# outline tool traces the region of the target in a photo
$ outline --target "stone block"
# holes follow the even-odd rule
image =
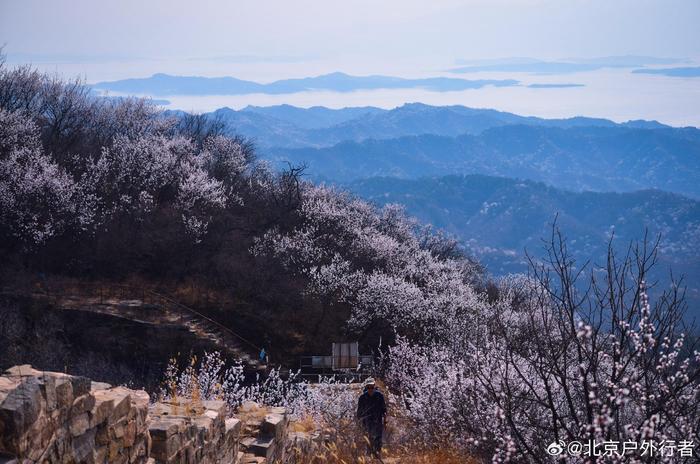
[[[286,417],[284,415],[276,414],[267,414],[260,427],[260,432],[264,435],[273,437],[279,439],[281,439],[285,433],[286,429],[287,421]]]
[[[268,459],[272,459],[274,455],[276,446],[274,437],[261,437],[256,439],[247,449],[254,454],[254,455]]]
[[[72,452],[76,462],[84,462],[88,461],[88,456],[92,456],[95,442],[95,430],[93,429],[81,435],[74,437],[71,442]]]
[[[213,411],[219,416],[223,417],[226,415],[227,407],[226,403],[224,401],[216,400],[208,400],[206,401],[202,401],[202,405],[205,409],[209,411]]]
[[[133,421],[128,422],[124,428],[124,447],[131,447],[135,444],[137,430],[135,421],[131,420]]]
[[[35,378],[29,377],[21,380],[17,387],[10,391],[0,405],[0,429],[2,432],[0,439],[5,445],[7,450],[19,455],[19,450],[14,448],[19,447],[19,443],[8,446],[9,442],[16,441],[25,434],[39,417],[42,400],[39,381]],[[11,440],[13,436],[17,440]]]
[[[177,417],[170,417],[167,416],[163,417],[154,418],[149,426],[149,430],[152,440],[159,439],[163,440],[172,435],[179,433],[183,425],[184,419]]]
[[[95,405],[96,401],[95,396],[89,393],[84,395],[77,397],[73,402],[70,414],[71,417],[77,416],[92,410]]]
[[[202,408],[187,415],[172,415],[172,405],[159,403],[149,408],[149,397],[145,392],[116,387],[60,373],[43,373],[26,366],[12,368],[9,374],[0,377],[0,451],[8,451],[7,441],[33,462],[135,464],[184,462],[193,464],[236,463],[242,423],[239,419],[226,418],[226,404],[221,401],[202,401]],[[254,440],[250,445],[266,448],[265,455],[269,455],[270,444]]]
[[[241,429],[241,425],[242,425],[240,420],[235,418],[230,418],[225,420],[225,432],[227,436],[232,435],[238,437],[240,434]]]
[[[114,401],[114,407],[110,416],[110,421],[116,422],[117,421],[128,414],[131,407],[131,401],[130,390],[120,387],[116,387],[110,391]]]
[[[56,391],[56,377],[47,373],[43,373],[40,379],[42,393],[46,402],[46,411],[51,412],[55,410],[58,406],[57,396]]]
[[[69,376],[73,389],[74,397],[78,397],[89,393],[91,389],[91,381],[89,378],[77,376]]]
[[[135,442],[129,450],[129,462],[143,462],[148,456],[148,448],[146,440],[142,440]]]
[[[101,446],[108,445],[110,441],[109,430],[107,424],[102,424],[96,428],[96,434],[95,438],[96,444]]]
[[[201,416],[193,419],[193,424],[196,426],[197,432],[195,437],[198,441],[203,442],[208,441],[214,435],[213,430],[213,418],[206,416]]]
[[[287,411],[285,407],[271,407],[270,406],[269,411],[271,414],[277,414],[285,416],[287,415]]]
[[[94,392],[102,390],[107,390],[113,387],[112,386],[112,385],[108,383],[91,381],[91,391]]]
[[[125,429],[126,419],[124,418],[118,421],[111,426],[112,432],[113,437],[118,439],[123,437],[125,432]]]
[[[6,377],[38,377],[42,375],[42,371],[35,370],[30,364],[26,364],[24,365],[19,365],[8,368],[5,372]]]
[[[260,457],[255,455],[251,453],[243,453],[239,460],[239,464],[263,464],[267,461],[264,457]]]
[[[155,458],[158,461],[167,461],[173,457],[180,450],[182,443],[182,437],[176,433],[163,439],[157,438],[152,436],[151,457]]]
[[[111,414],[114,408],[114,400],[110,395],[108,390],[100,390],[93,393],[95,399],[95,403],[90,413],[91,425],[96,426],[105,422]]]
[[[74,397],[73,386],[69,379],[64,377],[60,377],[55,379],[55,388],[57,403],[57,408],[67,408],[72,405]]]
[[[89,413],[85,412],[81,414],[73,417],[70,421],[69,429],[71,436],[75,437],[84,434],[88,430],[89,426],[89,419],[88,414]]]

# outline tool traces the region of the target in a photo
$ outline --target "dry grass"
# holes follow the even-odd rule
[[[380,461],[367,455],[368,442],[351,413],[348,417],[329,416],[320,421],[310,417],[303,417],[290,423],[290,430],[294,432],[304,432],[310,435],[319,434],[320,438],[309,446],[301,445],[288,450],[294,458],[291,462],[302,464],[346,464],[357,463],[362,464],[379,463]],[[396,398],[380,379],[375,380],[385,396],[390,414],[384,435],[382,462],[386,464],[398,463],[415,464],[475,464],[479,461],[466,455],[449,441],[444,439],[437,442],[435,437],[424,437],[410,418],[406,416]],[[362,384],[351,384],[338,387],[353,390],[356,397],[361,394]]]
[[[463,454],[457,450],[446,445],[438,448],[430,449],[412,449],[408,448],[401,450],[390,450],[385,455],[384,460],[386,464],[392,463],[413,464],[477,464],[477,460]]]
[[[349,464],[353,463],[364,464],[376,463],[380,461],[366,454],[366,440],[358,439],[348,440],[344,439],[337,442],[332,441],[323,443],[319,446],[306,450],[296,447],[289,453],[294,456],[294,463],[303,464]],[[421,447],[415,448],[409,446],[398,448],[384,447],[381,461],[385,464],[399,463],[404,464],[477,464],[479,461],[465,455],[456,449],[448,445],[429,449]]]
[[[298,432],[313,432],[317,430],[318,426],[313,417],[307,415],[297,420],[290,422],[290,427],[291,431]]]
[[[266,407],[260,405],[254,402],[249,401],[243,403],[236,412],[236,416],[241,420],[245,419],[250,420],[263,420],[269,411]]]

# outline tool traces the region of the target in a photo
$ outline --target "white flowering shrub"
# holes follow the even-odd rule
[[[408,331],[425,336],[437,336],[449,333],[451,321],[460,314],[478,312],[485,303],[469,283],[477,271],[462,258],[439,256],[430,250],[438,248],[439,236],[428,241],[421,237],[414,221],[406,216],[395,204],[378,209],[366,202],[330,188],[306,185],[297,222],[291,230],[272,229],[256,239],[252,251],[258,255],[275,256],[286,269],[307,279],[307,295],[323,299],[331,296],[334,301],[343,303],[351,308],[350,327],[358,331],[366,330],[381,321],[402,331]]]
[[[298,416],[310,416],[320,420],[324,418],[353,418],[358,392],[348,387],[348,382],[334,377],[319,377],[313,384],[303,380],[298,373],[292,372],[283,378],[278,369],[271,369],[262,380],[258,375],[255,380],[246,380],[241,363],[235,363],[227,368],[219,351],[205,353],[201,360],[193,356],[185,367],[181,368],[176,359],[171,359],[164,374],[160,395],[162,399],[168,400],[178,397],[184,399],[199,398],[203,400],[222,399],[226,401],[231,411],[235,411],[243,402],[250,401],[269,406],[285,406],[289,412]]]
[[[11,237],[26,246],[42,243],[63,230],[82,213],[74,203],[76,189],[72,177],[44,153],[39,141],[38,128],[23,112],[10,113],[0,108],[0,229],[7,239]]]
[[[174,399],[191,400],[195,398],[202,400],[222,400],[226,402],[232,414],[244,402],[251,401],[268,406],[289,406],[293,404],[300,404],[298,399],[305,395],[306,384],[300,381],[299,374],[293,372],[283,379],[278,369],[271,369],[262,380],[258,375],[255,380],[246,379],[242,364],[236,363],[227,367],[219,352],[207,352],[200,361],[194,356],[185,368],[181,368],[175,359],[171,359],[165,371],[163,385],[159,396],[167,402]]]
[[[420,225],[395,204],[377,208],[343,191],[302,181],[301,166],[277,173],[254,160],[252,147],[242,139],[224,137],[218,123],[196,116],[178,120],[161,113],[143,99],[96,99],[80,81],[66,82],[25,67],[7,69],[0,55],[0,259],[30,273],[50,271],[94,278],[140,275],[176,284],[196,279],[213,294],[231,296],[228,305],[251,304],[282,340],[276,346],[326,347],[331,337],[350,335],[365,342],[395,340],[381,363],[390,388],[401,397],[406,416],[428,440],[454,443],[474,456],[495,462],[542,462],[563,460],[545,453],[548,444],[600,441],[700,444],[699,365],[696,334],[683,326],[683,301],[681,288],[659,289],[645,283],[655,259],[655,249],[639,248],[620,260],[611,253],[605,269],[580,269],[571,259],[562,238],[554,233],[545,266],[532,262],[530,276],[507,278],[485,290],[480,266],[464,256],[454,240]],[[227,367],[215,352],[183,369],[170,365],[163,396],[225,399],[233,410],[246,400],[288,407],[296,413],[329,422],[349,414],[352,402],[349,390],[331,380],[308,385],[293,376],[284,379],[275,370],[258,382],[247,382],[240,364]],[[608,462],[691,462],[695,458],[678,454],[642,456],[639,450],[604,460]],[[585,462],[585,456],[567,456],[568,462]]]
[[[618,262],[611,251],[608,269],[596,273],[587,292],[575,281],[581,270],[575,270],[562,238],[556,234],[551,244],[549,266],[534,266],[530,278],[511,278],[501,284],[500,299],[476,317],[454,321],[452,337],[436,342],[415,343],[402,338],[388,353],[386,378],[402,394],[411,416],[429,436],[446,436],[468,449],[470,453],[497,462],[557,462],[564,456],[567,462],[594,462],[581,451],[574,455],[549,456],[545,449],[552,443],[563,443],[565,454],[569,443],[619,443],[650,444],[667,447],[651,454],[642,455],[642,448],[604,457],[604,462],[696,462],[697,454],[689,454],[688,443],[700,444],[700,354],[682,331],[682,298],[677,287],[662,293],[652,307],[644,280],[655,258],[654,252],[642,248]]]

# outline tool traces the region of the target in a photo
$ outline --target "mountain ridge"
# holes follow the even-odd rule
[[[629,127],[604,127],[586,126],[569,128],[521,125],[505,125],[490,128],[476,135],[468,134],[455,137],[427,134],[386,139],[369,139],[359,142],[346,140],[330,147],[312,148],[273,148],[262,151],[263,155],[274,163],[306,164],[312,178],[344,182],[370,177],[385,176],[408,178],[454,174],[482,174],[541,181],[553,186],[578,191],[632,191],[647,188],[656,188],[700,199],[700,188],[695,180],[700,177],[700,130],[692,128],[644,129]]]
[[[92,85],[94,89],[156,96],[189,95],[241,95],[257,93],[276,95],[316,90],[329,90],[339,92],[348,92],[358,90],[422,88],[432,91],[440,92],[475,89],[490,85],[497,86],[512,86],[519,85],[519,81],[511,79],[466,79],[447,77],[436,77],[412,79],[378,75],[354,76],[339,72],[335,72],[312,77],[282,79],[267,83],[262,83],[239,79],[231,76],[217,77],[191,76],[178,76],[161,73],[157,73],[145,78],[132,78],[113,81],[102,81]]]
[[[542,245],[541,239],[551,233],[551,223],[555,220],[569,238],[569,248],[580,263],[590,258],[597,264],[603,264],[608,242],[614,232],[616,247],[622,251],[632,239],[642,239],[647,230],[651,239],[661,233],[659,253],[660,271],[656,277],[668,285],[668,269],[671,265],[676,275],[685,275],[693,311],[700,315],[700,255],[695,244],[700,243],[700,201],[679,194],[652,189],[621,193],[613,192],[572,192],[534,181],[481,175],[449,176],[402,179],[383,177],[364,179],[341,185],[354,193],[377,204],[399,203],[404,205],[408,213],[454,235],[495,275],[504,275],[513,272],[523,272],[527,269],[525,250],[538,256]]]
[[[275,134],[274,142],[266,137],[259,137],[258,143],[260,147],[290,148],[331,146],[346,140],[360,141],[372,138],[387,139],[410,135],[432,134],[454,136],[470,133],[477,134],[494,127],[517,124],[540,126],[569,127],[584,126],[625,127],[651,129],[662,129],[671,127],[657,121],[635,120],[619,123],[607,119],[576,116],[569,118],[546,119],[533,116],[522,116],[512,113],[492,109],[474,108],[459,105],[435,106],[418,103],[408,103],[392,109],[384,109],[373,107],[355,107],[336,109],[321,107],[301,108],[288,105],[279,105],[267,107],[246,107],[240,110],[221,108],[205,114],[222,119],[231,131],[241,135],[257,137],[261,134]],[[258,118],[256,127],[246,127],[246,121],[253,117],[250,113],[263,114],[265,119]]]

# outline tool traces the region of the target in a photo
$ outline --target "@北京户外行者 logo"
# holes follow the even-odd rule
[[[548,455],[555,456],[565,455],[572,456],[617,456],[617,457],[634,455],[642,457],[696,457],[695,444],[692,440],[662,440],[658,441],[650,440],[642,440],[641,442],[612,440],[598,441],[594,440],[588,441],[571,441],[567,443],[563,439],[551,443],[544,448]]]
[[[547,446],[546,450],[549,455],[556,456],[562,454],[565,448],[564,445],[565,445],[563,441],[559,441],[561,442],[554,442]]]

